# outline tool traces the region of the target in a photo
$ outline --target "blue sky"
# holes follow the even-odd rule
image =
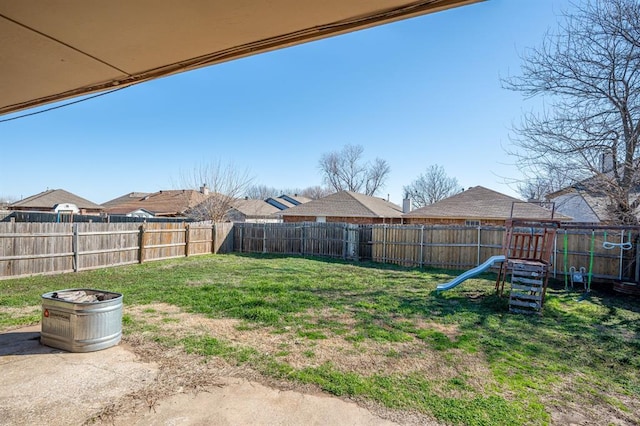
[[[81,103],[22,119],[0,123],[3,157],[0,172],[0,197],[22,198],[48,189],[63,188],[98,204],[132,191],[152,192],[175,187],[182,171],[193,170],[198,164],[221,161],[249,171],[257,183],[279,188],[302,187],[322,184],[317,164],[322,154],[340,149],[347,144],[363,145],[365,159],[384,158],[392,168],[387,184],[379,194],[401,205],[402,187],[417,178],[430,164],[439,164],[465,188],[480,185],[515,196],[515,186],[507,182],[522,177],[503,148],[509,146],[512,127],[524,113],[540,103],[501,88],[500,77],[520,73],[520,56],[526,48],[539,45],[546,30],[556,30],[560,12],[570,6],[568,0],[489,0],[489,1],[230,62],[149,82]]]

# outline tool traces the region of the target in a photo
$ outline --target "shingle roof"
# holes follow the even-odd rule
[[[381,198],[373,197],[349,191],[341,191],[322,198],[298,205],[278,213],[282,216],[293,216],[356,217],[399,218],[402,216],[402,208]]]
[[[281,210],[263,200],[249,199],[241,199],[235,201],[231,203],[233,208],[244,215],[248,217],[260,217],[269,216]]]
[[[131,192],[121,196],[103,203],[101,204],[105,208],[110,208],[125,203],[139,200],[151,193],[139,192]]]
[[[122,203],[110,208],[106,208],[105,211],[110,214],[126,214],[141,208],[154,213],[154,215],[161,216],[183,215],[189,209],[201,203],[210,196],[195,190],[164,190],[150,194],[141,198]]]
[[[506,195],[477,185],[465,191],[427,206],[422,207],[404,215],[408,218],[435,218],[458,219],[509,219],[512,215],[512,205],[513,207],[513,217],[535,219],[551,219],[551,211],[533,203],[525,203],[521,200]],[[571,220],[570,217],[556,215],[556,219]]]
[[[265,200],[267,203],[275,207],[279,210],[284,210],[292,207],[296,205],[286,200],[279,197],[278,198],[274,198],[270,197]]]
[[[75,204],[78,208],[82,209],[103,210],[102,206],[62,189],[51,189],[31,196],[10,205],[9,208],[26,209],[24,208],[35,209],[51,209],[58,204],[68,203]]]
[[[298,205],[306,203],[312,200],[306,197],[298,196],[297,195],[291,196],[284,194],[276,198],[271,197],[266,199],[265,201],[270,204],[276,207],[280,210],[284,210],[292,207]]]
[[[292,196],[285,194],[282,195],[277,198],[279,199],[283,199],[288,201],[296,205],[306,203],[311,201],[312,199],[307,197],[296,195]]]

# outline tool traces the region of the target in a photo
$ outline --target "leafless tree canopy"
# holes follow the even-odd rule
[[[242,197],[252,183],[253,179],[247,170],[242,170],[233,164],[224,164],[219,160],[208,163],[202,163],[191,170],[181,173],[180,181],[183,188],[200,189],[205,184],[210,195],[207,200],[191,209],[189,216],[197,220],[205,220],[222,221],[226,220],[226,216],[234,201]]]
[[[591,190],[607,196],[613,216],[622,223],[638,223],[633,212],[639,201],[635,196],[638,183],[638,144],[640,133],[640,5],[637,0],[593,0],[586,2],[576,2],[576,11],[572,14],[565,14],[565,22],[556,33],[547,33],[540,47],[529,50],[523,57],[522,75],[503,79],[503,87],[523,93],[527,97],[543,96],[546,107],[544,112],[526,114],[516,132],[515,147],[510,153],[515,155],[521,169],[526,170],[533,176],[545,178],[545,173],[551,170],[561,171],[574,182],[591,183]]]
[[[302,188],[289,188],[279,189],[274,187],[270,187],[266,185],[252,185],[246,191],[245,196],[251,199],[260,199],[264,200],[271,197],[278,197],[284,194],[292,196],[298,195],[312,199],[316,199],[321,198],[334,192],[325,187],[319,186],[313,186],[301,189]]]
[[[569,186],[573,183],[571,178],[568,174],[567,169],[555,167],[548,169],[544,169],[543,165],[539,165],[537,170],[538,174],[534,176],[530,176],[517,184],[517,190],[522,197],[526,200],[535,201],[541,201],[545,200],[546,196]]]
[[[286,192],[274,187],[270,187],[266,185],[259,184],[250,186],[245,193],[245,196],[251,199],[260,199],[264,200],[271,197],[277,197],[288,192]]]
[[[331,194],[335,191],[327,187],[316,185],[303,189],[300,195],[314,200],[322,198]]]
[[[390,168],[386,161],[376,157],[373,163],[364,162],[362,158],[364,148],[359,145],[347,145],[340,151],[327,153],[322,156],[319,162],[319,168],[322,174],[324,181],[328,187],[335,191],[346,190],[365,194],[371,196],[383,188],[390,172]]]
[[[426,172],[422,174],[410,184],[403,187],[404,194],[405,198],[410,198],[414,206],[418,208],[434,203],[455,194],[461,190],[456,178],[448,176],[442,166],[438,165],[432,165],[427,168]]]
[[[0,207],[14,203],[17,199],[16,197],[4,195],[0,194]]]

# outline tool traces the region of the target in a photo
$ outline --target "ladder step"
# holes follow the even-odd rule
[[[510,300],[509,305],[511,306],[530,307],[528,308],[540,309],[540,304],[538,303],[532,302],[528,302],[516,300]]]
[[[511,287],[513,291],[514,290],[520,291],[537,292],[541,292],[542,290],[542,286],[531,286],[515,284],[512,283]]]
[[[542,299],[542,294],[533,294],[515,293],[511,292],[510,299],[526,300],[541,301]]]
[[[510,307],[510,312],[522,314],[540,314],[540,311],[538,310],[529,310],[513,308]]]
[[[530,284],[533,285],[542,286],[543,284],[543,280],[541,279],[536,279],[524,278],[513,276],[511,281],[514,283]]]

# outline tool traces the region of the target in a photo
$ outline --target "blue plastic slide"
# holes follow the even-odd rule
[[[505,262],[505,255],[495,255],[486,260],[485,262],[478,266],[465,272],[446,284],[442,284],[437,286],[437,291],[441,291],[448,290],[455,287],[464,281],[470,278],[478,275],[484,272],[494,265],[494,263],[499,262]]]

